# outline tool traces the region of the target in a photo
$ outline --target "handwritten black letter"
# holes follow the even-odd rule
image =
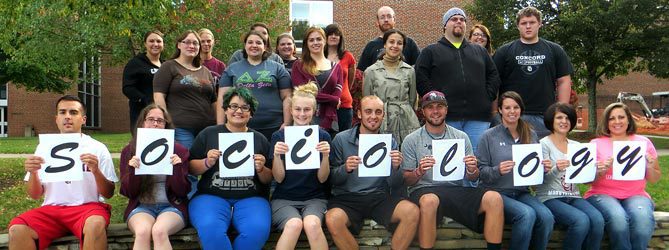
[[[69,149],[70,152],[77,148],[78,148],[79,144],[77,143],[72,142],[70,143],[64,143],[56,146],[52,148],[51,153],[51,157],[56,159],[60,159],[69,161],[69,163],[63,166],[57,167],[49,166],[45,168],[45,172],[48,173],[55,173],[62,172],[66,171],[70,169],[74,166],[74,160],[68,157],[61,156],[56,154],[57,152],[62,150],[65,149]]]
[[[241,152],[246,148],[247,144],[247,143],[244,139],[233,144],[224,151],[223,156],[223,162],[226,168],[230,169],[234,169],[240,166],[250,158],[250,155],[248,155],[241,160],[237,162],[230,162],[229,159],[232,153],[237,152]]]
[[[569,177],[569,179],[573,179],[581,172],[583,168],[594,160],[594,159],[590,157],[590,153],[587,148],[582,148],[574,154],[571,160],[571,165],[576,166],[580,165]],[[580,156],[583,155],[583,157],[579,158],[578,157]]]
[[[387,152],[387,150],[385,142],[380,142],[369,149],[363,158],[363,165],[368,168],[373,168],[380,164],[386,156]],[[375,154],[377,150],[383,150],[381,157],[379,157],[377,161],[371,164],[368,164],[367,161],[371,155]]]
[[[163,159],[166,155],[169,148],[167,144],[167,139],[163,138],[161,138],[151,143],[142,151],[140,159],[143,164],[146,165],[153,165],[163,160]],[[163,151],[160,156],[158,156],[155,160],[148,162],[147,162],[146,158],[150,152],[159,147],[164,147]]]
[[[291,152],[291,158],[294,164],[300,164],[308,159],[311,154],[311,152],[310,152],[305,155],[301,157],[296,154],[303,148],[306,143],[306,138],[305,138],[298,140],[298,141],[294,146],[293,150]],[[304,131],[306,132],[303,134],[307,137],[311,135],[313,132],[313,130],[314,129],[310,128]]]
[[[455,167],[449,171],[446,171],[445,167],[453,158],[458,149],[458,145],[456,142],[446,153],[442,159],[442,160],[440,168],[440,174],[443,176],[447,176],[454,172],[455,171],[457,167]]]
[[[630,150],[630,146],[626,146],[621,149],[616,157],[617,162],[620,164],[625,164],[625,167],[624,167],[622,172],[621,173],[622,176],[625,176],[632,167],[634,165],[641,159],[641,156],[636,157],[638,156],[640,152],[640,147],[637,147],[629,153],[630,154],[624,155]]]
[[[524,158],[523,159],[520,163],[518,168],[518,172],[521,177],[528,177],[532,175],[537,169],[539,165],[540,161],[540,160],[537,155],[538,155],[536,152],[532,152]],[[535,160],[535,163],[531,171],[530,170],[527,174],[523,174],[523,169],[531,160]]]

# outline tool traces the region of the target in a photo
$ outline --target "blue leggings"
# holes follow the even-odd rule
[[[266,199],[257,196],[241,199],[226,199],[212,195],[203,194],[195,196],[190,202],[189,209],[191,222],[197,231],[203,249],[248,249],[252,250],[257,249],[262,249],[270,234],[271,218],[271,211],[269,203]],[[231,222],[239,233],[232,244],[227,234]]]

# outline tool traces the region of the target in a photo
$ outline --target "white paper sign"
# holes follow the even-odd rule
[[[613,167],[612,171],[613,173],[612,180],[641,180],[645,178],[646,162],[646,143],[641,141],[613,141]]]
[[[513,174],[514,186],[528,186],[542,184],[544,175],[544,167],[542,163],[542,149],[540,144],[513,144],[512,149],[513,160],[515,163],[513,170]]]
[[[317,125],[313,125],[311,126],[291,126],[285,127],[285,141],[289,149],[285,156],[286,162],[286,170],[316,169],[320,168],[320,155],[316,148],[319,137],[319,130]]]
[[[565,183],[588,183],[595,180],[597,167],[596,166],[596,144],[592,143],[577,143],[575,144],[568,144],[568,159],[570,162],[570,166],[566,170]]]
[[[432,140],[432,150],[435,161],[435,164],[432,169],[432,179],[436,181],[455,181],[463,179],[465,171],[465,165],[463,160],[465,156],[465,143],[464,139],[447,139],[443,140]]]
[[[232,177],[245,177],[254,176],[255,171],[254,164],[254,146],[253,133],[249,132],[245,132],[241,133],[219,133],[219,150],[221,151],[221,155],[219,158],[219,174],[221,178]]]
[[[69,134],[39,134],[39,143],[34,154],[43,158],[44,162],[38,172],[39,177],[41,182],[79,181],[83,180],[83,164],[79,157],[84,151],[80,143],[81,138],[81,134],[77,133]]]
[[[174,153],[174,129],[137,128],[137,139],[135,155],[139,158],[140,163],[140,167],[134,170],[136,175],[172,175],[173,171],[173,166],[171,163],[171,157]]]
[[[359,156],[362,162],[358,167],[358,177],[379,177],[390,176],[391,170],[391,163],[390,152],[392,149],[392,134],[359,134]]]

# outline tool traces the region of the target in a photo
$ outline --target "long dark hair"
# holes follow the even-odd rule
[[[137,140],[137,128],[143,128],[145,120],[151,110],[155,109],[159,109],[163,114],[165,122],[165,129],[172,129],[174,128],[171,117],[167,111],[167,110],[156,104],[152,103],[147,106],[143,109],[139,113],[135,128],[134,135],[129,143],[130,151],[133,157],[135,155]],[[139,195],[141,201],[148,202],[154,201],[153,193],[155,185],[154,184],[153,177],[150,175],[143,175],[140,177],[141,181]]]
[[[198,44],[201,44],[201,40],[197,32],[196,32],[192,30],[187,30],[178,37],[175,44],[175,51],[171,58],[169,59],[175,59],[179,57],[181,52],[178,46],[189,34],[193,34],[196,37]],[[194,58],[192,63],[194,67],[200,67],[201,65],[201,59],[200,54],[201,50],[201,46],[198,46],[198,52]]]
[[[519,118],[518,123],[516,127],[516,131],[519,135],[519,142],[522,144],[527,144],[531,143],[531,136],[532,126],[528,123],[523,120],[524,119]],[[505,99],[511,99],[515,101],[520,107],[521,111],[521,116],[525,109],[523,101],[521,97],[517,92],[513,91],[507,91],[502,94],[498,99],[498,105],[499,109],[502,109],[502,104]]]
[[[345,51],[345,46],[343,33],[338,25],[339,24],[334,23],[329,25],[324,29],[326,41],[326,47],[324,51],[324,55],[327,59],[328,55],[329,49],[327,49],[327,42],[328,36],[332,35],[336,35],[340,37],[339,44],[338,42],[337,49],[337,56],[340,60],[343,59]]]

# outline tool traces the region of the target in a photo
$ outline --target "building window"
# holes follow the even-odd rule
[[[301,44],[304,37],[304,33],[308,27],[317,26],[324,28],[333,22],[333,1],[319,1],[297,0],[292,0],[290,6],[290,13],[291,27],[292,34],[296,40],[296,45],[301,52]]]
[[[101,128],[101,80],[100,76],[101,72],[100,60],[98,56],[87,59],[79,65],[78,94],[79,98],[86,104],[87,110],[86,115],[87,117],[85,127],[92,128]]]

